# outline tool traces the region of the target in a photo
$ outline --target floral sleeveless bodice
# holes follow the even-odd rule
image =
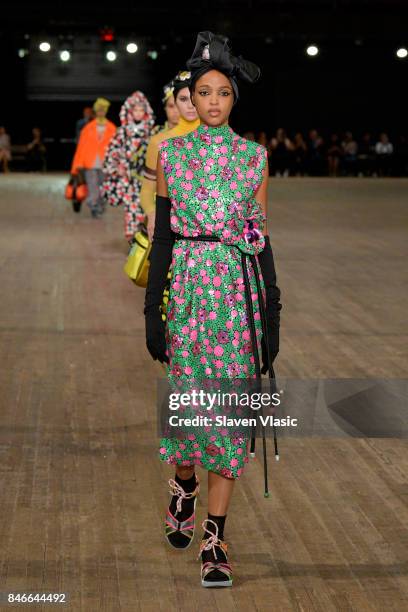
[[[265,218],[261,208],[254,198],[254,194],[262,182],[267,155],[265,147],[241,137],[229,126],[211,127],[201,124],[196,130],[182,137],[171,138],[160,143],[159,150],[160,158],[168,184],[169,197],[172,203],[170,223],[173,231],[184,236],[209,235],[216,235],[226,244],[233,244],[246,253],[257,254],[264,249],[264,240],[262,230]]]

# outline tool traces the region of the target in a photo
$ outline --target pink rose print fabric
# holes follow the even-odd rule
[[[165,140],[159,146],[159,156],[166,177],[171,205],[171,230],[184,236],[217,235],[221,242],[177,240],[174,246],[171,266],[172,276],[167,310],[166,339],[169,362],[166,373],[171,382],[181,378],[256,378],[255,359],[252,344],[247,310],[241,252],[256,255],[263,250],[265,242],[262,232],[265,219],[260,205],[254,196],[262,181],[268,152],[263,146],[240,137],[229,126],[211,127],[200,125],[198,129],[185,136]],[[248,438],[225,436],[221,430],[215,434],[190,434],[186,439],[162,438],[160,445],[160,458],[171,464],[191,465],[195,464],[230,478],[239,478],[248,459],[247,454]],[[258,349],[260,355],[262,332],[258,293],[252,264],[247,264]],[[265,292],[261,271],[257,263],[263,297]]]

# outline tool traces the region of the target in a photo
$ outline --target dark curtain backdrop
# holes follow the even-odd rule
[[[240,53],[258,63],[262,69],[262,80],[253,87],[241,86],[241,100],[233,112],[231,123],[237,131],[265,130],[269,135],[282,125],[290,133],[315,127],[326,133],[351,129],[357,136],[367,129],[375,133],[384,129],[393,134],[408,134],[406,123],[408,61],[397,61],[391,50],[373,43],[359,47],[349,43],[326,44],[318,58],[307,58],[299,41],[291,45],[267,44],[261,41],[238,40],[234,42]],[[56,56],[34,52],[22,60],[17,57],[16,50],[0,45],[4,88],[0,101],[0,124],[6,125],[14,142],[28,142],[33,125],[41,126],[46,137],[58,139],[72,137],[83,106],[92,102],[96,96],[102,95],[112,100],[110,118],[118,124],[118,113],[122,100],[135,89],[140,89],[148,95],[160,121],[164,119],[160,101],[162,85],[171,78],[191,52],[196,37],[192,34],[191,39],[160,52],[157,60],[148,59],[142,45],[137,55],[130,56],[121,49],[119,61],[109,65],[101,57],[102,52],[96,41],[76,46],[69,65],[62,65]]]

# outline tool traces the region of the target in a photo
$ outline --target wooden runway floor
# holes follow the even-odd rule
[[[177,554],[163,540],[163,514],[168,502],[167,479],[173,472],[157,459],[155,384],[162,371],[144,349],[143,291],[132,285],[122,273],[126,247],[122,234],[122,211],[110,209],[102,220],[92,220],[87,209],[76,216],[62,197],[65,176],[0,175],[1,270],[0,469],[1,480],[0,543],[0,591],[68,592],[69,602],[63,609],[88,612],[200,610],[237,611],[399,612],[408,611],[408,441],[391,439],[287,439],[280,444],[281,462],[276,464],[269,444],[271,498],[264,500],[262,467],[257,458],[249,464],[235,491],[226,530],[235,577],[233,589],[207,590],[199,586],[198,540],[187,552]],[[291,179],[271,180],[269,222],[282,296],[282,349],[275,366],[279,376],[408,378],[407,332],[408,180]],[[200,521],[205,518],[207,494],[203,471],[203,486],[197,508]],[[51,609],[32,605],[23,609]]]

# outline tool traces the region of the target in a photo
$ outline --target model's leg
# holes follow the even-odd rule
[[[217,525],[218,529],[218,536],[220,540],[224,540],[224,527],[228,509],[234,486],[235,480],[230,478],[226,478],[209,470],[208,475],[208,519]],[[213,535],[215,532],[215,526],[211,523],[208,522],[204,537],[208,537],[208,532]]]
[[[86,199],[86,205],[91,209],[92,216],[96,216],[97,212],[98,198],[99,187],[98,186],[96,172],[94,169],[85,169],[85,178],[88,191],[88,195]]]
[[[201,548],[202,570],[202,582],[203,586],[231,586],[232,582],[231,575],[232,573],[229,565],[224,542],[224,528],[229,505],[234,486],[235,480],[230,478],[226,478],[213,472],[208,472],[208,519],[204,522],[205,528]],[[219,569],[212,567],[212,564],[220,564]]]
[[[176,468],[176,476],[182,480],[187,480],[191,479],[194,474],[195,470],[194,466],[183,466],[177,465]]]
[[[208,512],[213,515],[220,516],[226,515],[227,513],[234,486],[235,480],[230,478],[226,478],[209,470],[208,475]]]
[[[197,494],[199,489],[198,480],[196,476],[194,466],[186,466],[176,465],[176,471],[175,478],[169,480],[170,489],[173,494],[166,517],[166,535],[169,542],[173,547],[180,549],[187,548],[190,544],[194,535],[195,525],[195,506]]]

